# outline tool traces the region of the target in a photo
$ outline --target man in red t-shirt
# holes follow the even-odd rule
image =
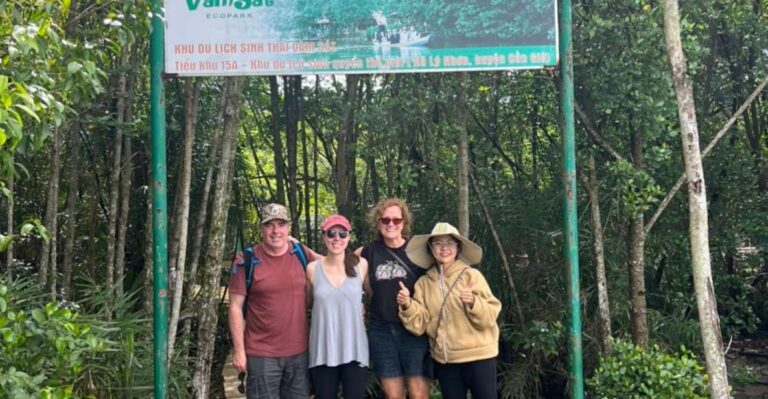
[[[247,371],[246,390],[248,399],[263,398],[306,399],[309,394],[307,343],[308,335],[306,297],[306,279],[304,270],[297,256],[291,253],[290,226],[287,209],[281,204],[267,204],[261,210],[261,231],[263,242],[253,247],[254,257],[260,261],[253,269],[252,284],[248,292],[247,313],[244,322],[242,309],[246,296],[245,267],[238,267],[230,282],[229,326],[233,347],[233,365],[240,372]],[[312,251],[305,251],[309,262],[314,260],[316,254]]]

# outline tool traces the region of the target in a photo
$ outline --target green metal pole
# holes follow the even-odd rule
[[[154,348],[154,399],[166,399],[168,381],[167,374],[168,295],[167,266],[167,215],[166,150],[165,102],[162,75],[164,65],[164,33],[162,0],[151,0],[152,16],[152,30],[150,39],[151,93],[151,112],[152,189],[153,199],[152,203],[153,253],[153,314]]]
[[[561,71],[561,109],[563,120],[563,183],[565,191],[564,206],[564,247],[568,277],[568,286],[570,305],[570,372],[571,398],[582,399],[584,395],[582,356],[582,340],[581,309],[579,279],[578,237],[576,169],[573,73],[572,24],[571,0],[562,0],[560,12],[560,47],[559,51]]]

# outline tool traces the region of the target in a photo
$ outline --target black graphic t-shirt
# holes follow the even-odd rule
[[[369,270],[368,274],[371,286],[373,290],[373,295],[369,312],[372,319],[378,321],[386,323],[400,323],[396,299],[399,288],[399,282],[403,282],[413,295],[414,286],[418,278],[424,275],[426,271],[415,264],[408,258],[405,249],[407,245],[407,240],[400,248],[390,248],[410,269],[405,268],[388,250],[383,241],[374,241],[363,248],[361,255],[369,262]]]

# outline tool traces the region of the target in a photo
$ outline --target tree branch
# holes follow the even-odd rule
[[[579,120],[585,128],[587,132],[594,141],[597,144],[601,147],[607,152],[616,160],[622,160],[623,158],[597,131],[586,114],[579,105],[578,103],[574,103],[575,112]]]
[[[511,159],[503,150],[498,142],[485,127],[480,121],[475,113],[470,111],[472,118],[475,123],[485,135],[504,160],[506,161],[508,165],[514,169],[518,174],[518,175],[528,177],[523,171],[518,163]]]
[[[702,152],[702,159],[706,157],[720,140],[728,131],[739,117],[743,114],[762,91],[768,83],[768,76],[766,76],[761,83],[750,95],[710,142]],[[647,235],[665,209],[666,209],[673,197],[679,190],[685,181],[686,177],[685,173],[682,173],[674,185],[662,201],[656,211],[645,226],[645,234]]]
[[[512,275],[511,270],[504,247],[495,228],[492,217],[481,195],[477,181],[473,171],[470,168],[469,175],[472,187],[480,205],[485,219],[498,250],[507,277],[514,303],[517,317],[520,324],[522,326],[525,322],[521,304]]]

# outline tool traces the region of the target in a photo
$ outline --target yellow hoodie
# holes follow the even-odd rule
[[[498,355],[499,328],[496,320],[501,310],[501,303],[492,293],[487,282],[481,273],[461,260],[457,260],[443,273],[439,266],[434,266],[417,281],[414,289],[413,300],[407,309],[399,308],[399,316],[405,327],[415,335],[427,334],[430,340],[431,353],[434,360],[440,363],[462,363],[493,358]],[[475,303],[471,309],[460,301],[460,290],[470,288],[475,294]],[[446,293],[447,297],[443,311],[443,320],[438,324],[440,310]],[[457,279],[459,279],[451,291],[447,292]]]

